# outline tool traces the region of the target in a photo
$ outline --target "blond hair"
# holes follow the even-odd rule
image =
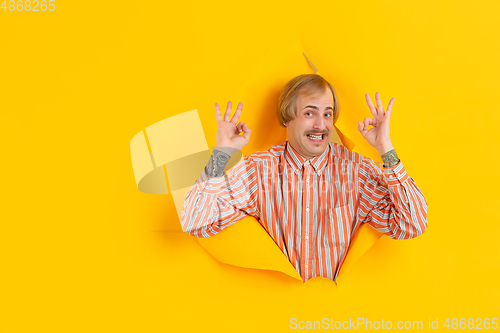
[[[333,96],[333,117],[334,115],[333,124],[337,121],[339,114],[339,105],[336,93],[332,85],[321,76],[317,74],[303,74],[291,79],[283,88],[279,97],[277,111],[277,117],[280,125],[285,126],[284,124],[296,118],[296,104],[299,95],[308,96],[317,93],[321,93],[325,91],[326,87],[329,87]]]

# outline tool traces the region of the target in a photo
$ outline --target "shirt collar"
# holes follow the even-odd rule
[[[327,165],[329,153],[331,149],[331,144],[329,143],[327,147],[323,153],[309,160],[307,160],[294,150],[288,141],[286,141],[285,148],[285,157],[292,167],[296,172],[301,171],[305,163],[308,164],[310,163],[318,174],[321,174],[325,166]]]

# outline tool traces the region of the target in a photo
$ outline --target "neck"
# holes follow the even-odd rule
[[[321,155],[324,151],[320,154],[313,156],[307,156],[303,154],[295,147],[289,142],[291,141],[287,141],[288,145],[292,148],[295,154],[299,155],[306,160],[308,160],[312,159],[317,156]],[[328,149],[328,145],[327,148],[324,150]]]

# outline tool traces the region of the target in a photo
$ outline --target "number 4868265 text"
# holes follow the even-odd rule
[[[42,1],[36,0],[31,1],[29,0],[9,0],[7,5],[7,0],[3,0],[2,5],[1,4],[0,9],[12,11],[54,11],[55,7],[54,0],[40,0]]]

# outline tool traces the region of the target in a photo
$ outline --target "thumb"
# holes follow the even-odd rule
[[[245,140],[249,141],[251,133],[251,129],[248,127],[246,123],[244,123],[242,130],[243,128],[243,136],[245,139]]]
[[[366,136],[367,130],[362,129],[364,128],[364,123],[362,122],[358,122],[358,130],[364,138],[365,134]]]

